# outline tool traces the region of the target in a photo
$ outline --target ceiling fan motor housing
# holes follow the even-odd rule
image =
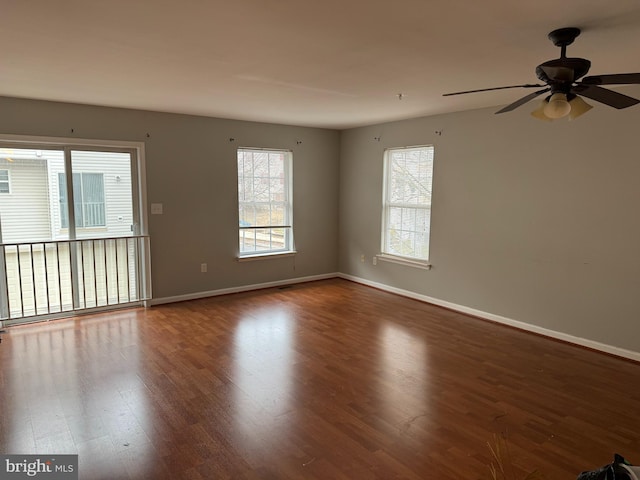
[[[539,79],[552,87],[557,86],[560,91],[562,86],[566,86],[567,89],[571,87],[572,83],[587,74],[591,65],[591,61],[581,58],[568,58],[566,57],[547,61],[536,67],[536,74]]]

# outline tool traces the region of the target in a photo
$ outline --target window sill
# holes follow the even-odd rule
[[[240,262],[263,260],[285,257],[293,256],[297,254],[297,251],[286,251],[282,252],[274,252],[255,254],[240,256],[237,257],[237,261]]]
[[[81,232],[90,232],[88,233],[95,232],[99,232],[108,231],[108,229],[106,225],[101,225],[103,226],[80,227],[76,226],[76,232],[80,231]],[[64,234],[68,233],[68,227],[61,227],[60,226],[59,233]]]
[[[433,267],[428,261],[424,261],[416,260],[404,257],[395,256],[386,254],[379,254],[375,257],[382,261],[418,268],[423,269],[429,270]]]

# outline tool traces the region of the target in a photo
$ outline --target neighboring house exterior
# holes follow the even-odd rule
[[[10,243],[24,241],[35,241],[53,239],[52,232],[51,212],[49,207],[50,187],[47,172],[47,160],[32,159],[9,162],[6,158],[0,158],[0,177],[6,172],[7,186],[0,194],[0,223],[3,243]]]
[[[1,239],[3,243],[31,242],[47,240],[69,239],[67,207],[66,183],[63,152],[57,151],[21,150],[0,153],[0,207]],[[114,237],[131,235],[133,222],[131,172],[129,155],[107,152],[81,152],[73,152],[73,174],[76,223],[76,238]],[[3,188],[3,178],[7,178],[8,187]]]

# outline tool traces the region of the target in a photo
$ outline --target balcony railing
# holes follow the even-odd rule
[[[32,317],[54,316],[79,310],[139,303],[149,299],[141,259],[149,253],[149,236],[118,237],[0,244],[0,319],[8,323],[16,323]]]

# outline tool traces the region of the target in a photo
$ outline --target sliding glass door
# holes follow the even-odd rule
[[[85,309],[106,308],[141,302],[148,298],[148,240],[141,228],[139,165],[136,149],[100,148],[80,146],[9,145],[0,143],[0,315],[5,324],[43,319]]]

